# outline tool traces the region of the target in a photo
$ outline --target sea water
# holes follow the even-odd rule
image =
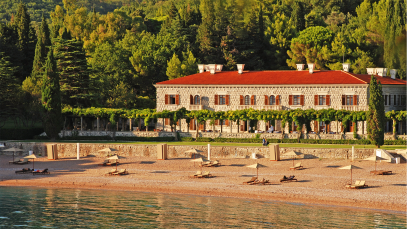
[[[162,194],[120,191],[108,191],[77,189],[48,189],[25,187],[0,187],[0,228],[229,228],[233,227],[242,228],[406,228],[406,216],[401,212],[379,211],[354,208],[341,208],[329,206],[309,205],[271,201],[264,201],[230,198]]]

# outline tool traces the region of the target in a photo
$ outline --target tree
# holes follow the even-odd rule
[[[15,98],[18,91],[18,81],[15,77],[14,74],[16,70],[15,69],[8,60],[8,57],[4,53],[0,53],[0,85],[2,85],[2,89],[0,91],[0,124],[4,123],[7,119],[11,117],[15,114],[16,110],[16,102]]]
[[[85,107],[90,105],[89,83],[90,85],[89,71],[85,52],[83,48],[83,42],[76,39],[69,39],[68,35],[68,39],[60,38],[55,41],[55,54],[58,65],[58,71],[60,75],[61,95],[62,103],[75,107]]]
[[[305,27],[304,10],[303,3],[297,0],[292,4],[291,20],[294,27],[297,33],[298,33],[306,28]]]
[[[178,78],[182,76],[181,62],[178,58],[178,57],[174,52],[173,56],[170,61],[166,62],[168,63],[168,65],[167,69],[166,74],[170,80]]]
[[[62,127],[61,102],[60,87],[59,80],[59,76],[57,72],[57,67],[56,62],[53,55],[53,50],[51,49],[48,54],[47,59],[45,66],[45,70],[43,78],[42,93],[42,106],[44,109],[44,114],[43,119],[44,129],[48,137],[55,139],[60,131]]]
[[[372,143],[373,144],[380,148],[380,146],[384,144],[384,134],[385,116],[384,103],[381,83],[377,81],[375,77],[372,74],[371,79],[369,86],[369,108],[367,116],[367,130],[368,136]]]

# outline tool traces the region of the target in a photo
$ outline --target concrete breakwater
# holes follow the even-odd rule
[[[153,159],[157,157],[157,144],[109,144],[87,143],[80,143],[80,157],[90,156],[103,158],[107,156],[107,152],[99,152],[97,151],[107,147],[117,149],[120,156],[138,156],[149,157]],[[40,143],[18,142],[6,142],[6,148],[15,147],[24,149],[24,152],[17,152],[14,154],[20,156],[28,154],[28,151],[33,151],[35,155],[47,156],[46,145],[51,144],[57,144],[58,154],[58,158],[76,158],[77,154],[77,143]],[[257,146],[259,147],[235,146],[210,146],[211,158],[243,158],[250,157],[254,152],[258,158],[270,158],[270,154],[269,147]],[[350,146],[348,149],[332,148],[280,148],[280,152],[281,158],[285,158],[282,154],[292,150],[303,153],[300,157],[309,158],[327,158],[348,159],[352,157],[352,151]],[[206,157],[208,150],[208,146],[176,145],[168,145],[168,158],[192,158],[198,156],[191,153],[184,152],[193,148],[203,152],[198,153]],[[363,159],[372,155],[375,149],[355,149],[354,157],[357,159]],[[13,153],[0,151],[1,154],[11,155]]]

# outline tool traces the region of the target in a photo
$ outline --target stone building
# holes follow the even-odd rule
[[[369,84],[372,73],[382,83],[386,111],[395,110],[406,110],[406,81],[395,78],[396,71],[391,70],[391,77],[386,76],[386,69],[382,68],[367,69],[369,74],[356,74],[348,72],[350,65],[344,64],[344,71],[322,71],[314,70],[314,64],[308,64],[309,70],[303,70],[305,65],[297,65],[298,71],[243,71],[244,65],[238,65],[238,71],[222,71],[222,65],[199,65],[200,73],[162,82],[155,84],[157,91],[157,111],[169,110],[173,111],[184,107],[188,110],[198,110],[205,109],[216,111],[238,110],[247,108],[271,110],[310,109],[342,109],[356,111],[368,111]],[[216,120],[214,127],[209,121],[204,125],[196,125],[196,121],[191,121],[189,128],[184,119],[176,127],[183,132],[201,130],[220,131],[220,123]],[[222,132],[235,133],[239,131],[247,131],[249,124],[243,121],[239,124],[226,120],[222,126]],[[255,129],[262,131],[268,130],[269,126],[273,125],[275,130],[283,130],[288,131],[288,124],[284,128],[280,120],[275,123],[267,123],[259,120]],[[327,126],[322,122],[319,123],[315,121],[311,125],[314,132],[318,128],[330,132],[342,132],[339,126],[334,122]],[[169,121],[159,119],[157,125],[158,129],[170,130]],[[358,122],[358,134],[366,134],[366,122]],[[398,124],[397,129],[400,134],[406,132],[402,124]],[[352,132],[354,123],[350,122],[345,132]],[[390,121],[387,125],[387,131],[393,130]],[[296,129],[295,123],[292,123],[293,129]]]

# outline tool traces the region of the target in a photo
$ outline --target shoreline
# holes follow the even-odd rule
[[[175,159],[160,161],[137,157],[124,159],[117,169],[126,168],[130,174],[121,176],[104,176],[105,173],[114,167],[97,166],[102,158],[86,158],[80,161],[67,159],[52,161],[41,159],[35,161],[35,168],[50,168],[51,175],[35,176],[28,174],[14,174],[15,170],[23,168],[17,165],[2,166],[0,186],[21,187],[58,188],[123,191],[135,191],[140,192],[203,196],[237,198],[267,201],[274,201],[325,206],[343,208],[356,208],[362,210],[379,210],[406,213],[406,168],[405,164],[396,165],[387,163],[380,163],[380,168],[387,167],[392,167],[394,175],[384,176],[378,176],[366,175],[366,170],[375,165],[364,160],[356,164],[367,169],[354,171],[354,180],[361,178],[365,179],[370,188],[362,189],[345,189],[344,184],[350,181],[349,171],[338,170],[337,167],[348,164],[348,160],[323,160],[313,159],[301,160],[305,166],[304,170],[289,171],[288,169],[292,164],[292,160],[285,160],[277,162],[271,162],[266,159],[253,160],[249,159],[220,159],[223,166],[215,168],[204,168],[205,171],[210,170],[214,177],[205,179],[196,179],[187,177],[198,169],[187,159]],[[270,185],[242,185],[243,181],[249,180],[256,171],[245,166],[257,162],[265,164],[269,167],[259,170],[259,178],[267,178],[274,184]],[[300,181],[281,184],[278,181],[282,174],[290,175],[294,174]],[[0,157],[5,165],[5,158]]]
[[[335,201],[329,198],[329,202],[321,200],[310,200],[309,198],[294,196],[284,197],[280,194],[271,198],[269,195],[260,195],[254,196],[238,194],[228,194],[220,192],[210,193],[210,194],[204,191],[195,190],[179,192],[169,191],[157,189],[143,189],[125,186],[117,187],[108,187],[102,184],[85,185],[81,184],[76,185],[60,184],[48,184],[35,182],[38,184],[33,184],[34,182],[26,182],[23,184],[18,184],[19,182],[12,184],[13,180],[8,182],[2,183],[1,182],[0,187],[27,187],[44,188],[67,189],[75,189],[98,190],[123,191],[153,193],[176,195],[182,195],[203,196],[210,197],[233,198],[254,200],[267,201],[271,201],[287,203],[293,203],[334,208],[343,208],[348,209],[350,208],[363,211],[363,210],[391,212],[399,214],[403,214],[407,212],[406,208],[402,206],[394,206],[394,204],[388,205],[382,205],[377,209],[377,205],[363,201]]]

